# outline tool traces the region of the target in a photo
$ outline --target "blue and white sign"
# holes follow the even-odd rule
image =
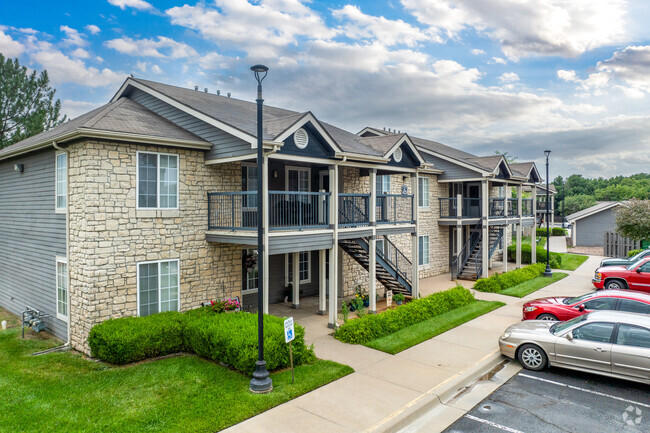
[[[290,317],[286,319],[285,318],[284,325],[285,343],[288,343],[294,340],[295,338],[294,322],[293,317]]]

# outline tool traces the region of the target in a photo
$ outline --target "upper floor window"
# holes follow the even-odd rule
[[[164,209],[173,208],[178,208],[178,155],[138,152],[137,156],[138,190],[138,208],[159,208]]]
[[[429,207],[430,202],[429,191],[429,177],[418,177],[418,203],[419,207]]]
[[[376,176],[376,186],[377,194],[389,194],[391,189],[391,182],[390,175],[378,175],[380,176]]]
[[[242,191],[249,192],[256,192],[258,185],[257,166],[253,164],[242,163]],[[257,198],[257,194],[245,194],[242,198],[243,201],[242,206],[245,208],[252,209],[256,208]]]
[[[56,154],[56,162],[55,166],[56,178],[56,210],[65,210],[67,206],[67,154],[62,152]]]

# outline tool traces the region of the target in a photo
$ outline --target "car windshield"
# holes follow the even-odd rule
[[[635,262],[644,256],[645,253],[646,255],[646,251],[644,250],[629,258],[628,259],[629,261],[634,262]]]
[[[570,298],[566,298],[563,300],[563,304],[570,305],[581,302],[594,296],[598,294],[597,292],[593,292],[577,297]]]
[[[587,319],[588,315],[589,314],[585,314],[574,318],[570,320],[562,322],[557,322],[550,327],[549,330],[553,335],[557,335],[577,324]]]

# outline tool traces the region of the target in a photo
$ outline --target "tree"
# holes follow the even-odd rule
[[[498,150],[495,150],[494,153],[495,155],[499,155],[503,156],[506,160],[508,164],[512,164],[517,163],[518,159],[518,157],[512,155],[507,152],[502,152]]]
[[[63,123],[67,117],[60,118],[60,108],[61,104],[59,99],[54,100],[55,90],[49,86],[49,78],[45,70],[38,75],[35,70],[29,75],[26,66],[20,66],[18,59],[7,59],[0,53],[0,149]]]
[[[566,197],[564,201],[565,210],[565,214],[571,214],[582,210],[592,206],[596,204],[596,201],[593,195],[580,194]]]
[[[638,241],[646,239],[650,239],[650,200],[644,200],[632,199],[627,205],[619,206],[616,212],[616,216],[617,232],[622,236]]]

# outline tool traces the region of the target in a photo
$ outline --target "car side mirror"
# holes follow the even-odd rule
[[[568,332],[565,336],[566,339],[570,341],[572,341],[574,337],[573,338],[573,334],[571,330],[570,332]]]
[[[636,270],[637,273],[641,273],[641,267],[638,267]]]
[[[586,307],[585,304],[580,304],[578,308],[578,309],[580,312],[584,311]]]

